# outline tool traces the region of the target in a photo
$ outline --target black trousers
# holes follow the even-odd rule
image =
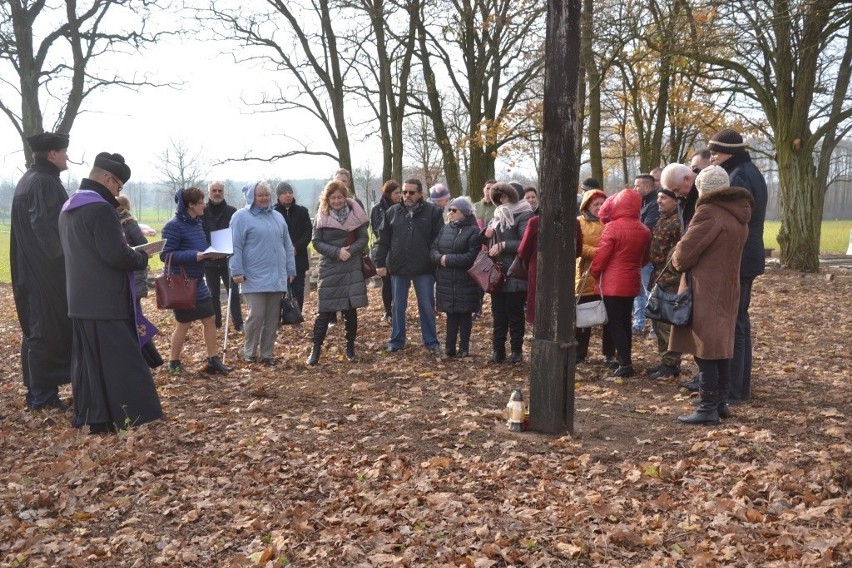
[[[449,353],[455,353],[457,338],[459,341],[459,350],[465,351],[469,351],[469,346],[472,327],[472,313],[448,313],[447,316],[445,351]]]
[[[389,275],[382,277],[382,299],[384,310],[384,316],[390,316],[392,312],[392,293],[391,280]]]
[[[510,348],[513,353],[522,351],[525,326],[524,306],[526,299],[526,291],[495,293],[491,295],[493,326],[493,350],[499,353],[505,353],[505,346],[507,334],[510,338]]]
[[[228,266],[205,266],[205,280],[211,293],[211,298],[214,310],[216,327],[221,327],[222,323],[221,296],[221,289],[220,282],[224,284],[226,291],[231,285],[231,291],[230,316],[235,328],[241,328],[243,324],[240,299],[239,285],[233,282],[230,277]]]
[[[712,393],[718,393],[719,398],[718,401],[724,401],[728,398],[726,394],[730,384],[731,368],[731,359],[726,359],[712,360],[695,357],[695,360],[701,372],[701,376],[699,386],[702,391]]]
[[[576,358],[578,362],[587,358],[590,340],[592,332],[592,328],[577,328],[575,331],[575,338],[578,344]],[[602,352],[605,358],[610,358],[615,356],[615,346],[607,328],[603,325],[602,330]],[[586,296],[581,296],[578,303],[587,303],[599,299],[601,296],[591,295]]]
[[[735,328],[735,336],[733,356],[730,367],[730,399],[734,401],[748,400],[751,396],[752,349],[751,326],[749,311],[752,290],[753,278],[740,278],[740,298]]]
[[[633,297],[604,296],[604,303],[606,308],[608,321],[605,327],[611,337],[618,355],[619,363],[623,366],[632,366],[632,334],[631,330],[632,322]]]
[[[316,345],[322,345],[326,336],[330,322],[336,321],[337,311],[329,311],[327,312],[319,312],[316,317],[313,330],[313,343]],[[348,342],[354,342],[356,338],[358,326],[357,313],[357,309],[352,308],[341,312],[345,321],[345,337]]]

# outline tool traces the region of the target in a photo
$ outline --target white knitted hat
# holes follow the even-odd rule
[[[700,194],[704,195],[713,192],[730,187],[729,177],[726,171],[721,167],[717,165],[712,165],[701,170],[695,181],[696,186]]]

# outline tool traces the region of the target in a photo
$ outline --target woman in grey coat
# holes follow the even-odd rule
[[[354,199],[348,198],[348,190],[342,183],[334,180],[326,184],[321,196],[312,241],[314,248],[321,256],[318,275],[318,314],[315,320],[313,334],[313,347],[307,364],[312,366],[318,363],[321,349],[329,324],[334,318],[337,311],[343,312],[345,322],[346,356],[349,361],[355,361],[354,343],[357,333],[357,308],[368,306],[366,285],[362,269],[362,257],[368,242],[368,217],[362,208]]]

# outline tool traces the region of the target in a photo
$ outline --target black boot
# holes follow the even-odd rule
[[[354,345],[357,334],[358,325],[357,318],[357,312],[355,309],[351,309],[344,312],[346,345],[345,356],[349,362],[354,362],[356,358]]]
[[[205,367],[204,372],[209,374],[213,374],[228,375],[231,369],[230,369],[224,365],[218,356],[213,356],[208,358],[207,366]]]
[[[693,414],[677,417],[678,422],[685,424],[718,424],[721,419],[717,410],[717,391],[700,390],[700,403]]]
[[[513,364],[518,363],[522,361],[522,352],[520,351],[512,351],[509,357],[508,361]]]
[[[729,363],[720,371],[719,379],[717,401],[717,413],[721,419],[727,419],[731,417],[731,413],[727,403],[727,396],[730,379],[730,368]]]
[[[321,348],[321,344],[314,343],[309,357],[307,361],[307,366],[314,366],[318,364],[320,357]]]

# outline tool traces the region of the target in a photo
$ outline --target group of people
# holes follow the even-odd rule
[[[400,352],[407,345],[406,316],[410,287],[415,289],[423,347],[434,355],[468,357],[473,321],[481,313],[484,291],[467,271],[483,251],[506,269],[519,259],[525,262],[525,276],[507,275],[500,289],[491,293],[491,363],[521,362],[526,322],[534,322],[538,224],[537,190],[514,182],[487,181],[479,203],[462,196],[453,199],[445,186],[437,185],[426,192],[418,178],[385,182],[380,200],[369,212],[351,192],[349,172],[340,169],[322,191],[313,223],[306,208],[296,204],[292,187],[284,181],[274,190],[265,180],[243,186],[245,205],[238,209],[224,202],[224,184],[214,180],[205,193],[196,186],[177,190],[175,215],[163,228],[161,258],[173,274],[182,271],[197,280],[195,308],[176,310],[167,369],[177,376],[185,370],[180,358],[191,322],[201,321],[206,352],[205,373],[227,375],[230,370],[219,357],[216,329],[222,327],[221,284],[228,290],[230,318],[236,331],[244,331],[243,360],[272,366],[283,293],[304,304],[309,243],[319,256],[316,314],[308,365],[318,365],[329,326],[341,315],[345,324],[346,360],[355,361],[359,309],[368,305],[365,270],[370,256],[382,281],[383,318],[391,324],[387,352]],[[653,286],[692,290],[695,308],[689,326],[651,322],[662,363],[647,371],[654,378],[678,376],[682,353],[693,354],[700,371],[686,386],[700,391],[698,411],[679,420],[689,423],[711,423],[731,415],[727,405],[750,397],[751,351],[749,308],[752,281],[763,272],[762,231],[767,189],[738,132],[724,129],[688,165],[674,164],[637,177],[634,187],[608,197],[591,177],[583,183],[578,203],[576,293],[580,304],[602,298],[609,318],[602,331],[604,364],[618,377],[633,377],[632,335],[644,331],[644,305]],[[102,151],[70,200],[58,176],[67,166],[68,135],[44,133],[29,138],[34,163],[17,185],[12,208],[11,262],[14,295],[22,330],[21,361],[29,408],[64,407],[57,386],[72,382],[75,426],[105,432],[145,423],[163,417],[150,369],[165,363],[150,340],[158,330],[144,318],[140,297],[147,294],[148,253],[136,247],[146,242],[121,191],[131,172],[121,155]],[[214,231],[230,229],[234,249],[231,255],[206,252]],[[578,363],[589,357],[590,329],[576,329]],[[446,334],[442,348],[436,330],[436,312],[446,313]],[[241,296],[249,312],[243,321]]]
[[[707,149],[693,155],[690,165],[670,164],[663,169],[637,176],[634,186],[607,197],[593,178],[585,181],[577,220],[583,234],[583,249],[577,260],[575,290],[579,302],[590,302],[602,297],[609,318],[601,333],[604,362],[616,378],[636,375],[632,360],[632,336],[644,334],[646,303],[654,285],[678,294],[690,289],[694,301],[690,324],[676,327],[654,319],[649,337],[656,339],[661,363],[646,370],[653,379],[679,376],[682,354],[692,354],[700,371],[682,386],[699,393],[697,411],[677,418],[687,424],[715,423],[730,416],[729,405],[750,399],[752,348],[749,309],[753,279],[764,272],[763,228],[768,191],[763,176],[752,162],[742,135],[726,128],[712,138]],[[589,355],[590,329],[577,329],[577,362],[583,362]]]

